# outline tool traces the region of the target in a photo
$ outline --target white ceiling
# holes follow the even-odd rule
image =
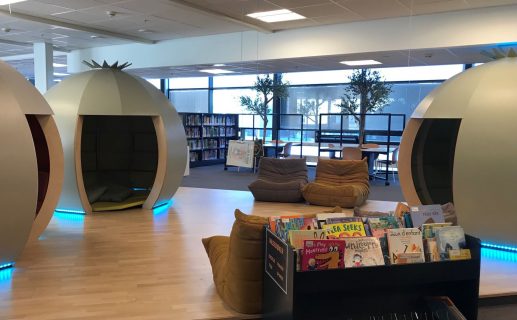
[[[280,30],[356,21],[389,18],[512,4],[517,4],[516,0],[294,0],[89,0],[30,0],[10,5],[13,14],[9,14],[9,6],[0,6],[0,53],[0,57],[28,54],[32,53],[32,44],[36,42],[50,42],[59,50],[67,51],[92,47],[113,45],[139,41],[159,41],[172,39],[261,29]],[[409,60],[407,52],[376,53],[367,57],[363,55],[357,58],[373,58],[377,55],[392,56],[384,66],[400,65],[407,61],[410,65],[477,62],[486,58],[479,55],[480,48],[443,49],[426,52],[412,52]],[[351,57],[334,56],[330,57],[304,58],[290,60],[262,61],[251,64],[239,63],[230,67],[245,73],[261,71],[308,71],[335,68],[335,62]],[[309,19],[268,24],[246,17],[246,14],[258,11],[282,9],[286,8],[303,15]],[[198,70],[207,66],[185,66],[172,69],[138,70],[133,72],[149,77],[180,76],[199,75]],[[31,75],[31,58],[17,63],[17,68],[27,75]]]

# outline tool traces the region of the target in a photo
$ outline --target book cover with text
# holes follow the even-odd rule
[[[368,266],[375,266],[384,265],[384,258],[379,239],[372,237],[357,237],[353,238],[345,238],[345,254],[344,258],[345,268]]]
[[[324,230],[326,231],[328,239],[339,239],[349,237],[362,237],[366,236],[366,232],[362,221],[358,221],[354,222],[350,222],[333,224],[328,224],[324,226]]]
[[[339,269],[344,267],[344,262],[345,242],[341,240],[305,240],[302,252],[301,267],[301,271],[309,271],[333,269]]]
[[[423,242],[421,231],[417,228],[400,228],[398,229],[388,229],[387,232],[388,247],[390,256],[391,263],[394,264],[403,263],[398,261],[398,255],[401,253],[417,253],[419,257],[418,262],[425,262]],[[415,262],[415,259],[412,259],[412,262]]]

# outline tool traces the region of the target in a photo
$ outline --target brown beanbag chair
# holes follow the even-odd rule
[[[367,199],[369,192],[369,178],[366,158],[362,160],[348,160],[320,159],[317,164],[315,181],[306,185],[302,190],[304,198],[311,204],[326,206],[337,206],[351,208],[362,205]]]
[[[290,159],[283,159],[269,158],[265,157],[260,160],[258,176],[257,180],[251,183],[248,187],[256,200],[260,201],[281,202],[298,202],[303,200],[301,189],[308,183],[306,160],[302,158]]]
[[[263,254],[263,227],[269,222],[266,217],[247,215],[236,209],[235,214],[235,221],[230,236],[218,236],[202,239],[203,244],[210,260],[216,290],[225,303],[240,313],[255,314],[262,312],[262,295],[264,259]]]

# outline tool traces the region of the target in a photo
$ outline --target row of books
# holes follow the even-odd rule
[[[226,125],[228,126],[236,124],[236,116],[222,115],[218,115],[210,114],[212,115],[190,114],[183,114],[183,124],[192,126],[197,125]]]
[[[298,254],[298,269],[304,271],[398,264],[431,262],[447,260],[470,259],[470,252],[466,247],[465,235],[462,228],[444,220],[443,212],[439,205],[408,207],[400,203],[395,213],[383,216],[369,217],[350,217],[343,213],[323,213],[312,216],[276,216],[270,218],[269,227],[278,236],[291,245]]]

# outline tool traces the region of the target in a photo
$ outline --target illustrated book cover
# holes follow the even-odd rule
[[[328,239],[339,239],[349,237],[362,237],[366,236],[366,233],[363,222],[359,221],[354,222],[350,222],[333,224],[328,224],[323,227],[326,232]]]
[[[325,230],[319,229],[312,230],[289,230],[289,239],[291,246],[298,250],[299,249],[303,249],[304,241],[307,240],[322,240],[326,239],[326,235]]]
[[[368,266],[375,266],[384,265],[384,259],[379,239],[372,237],[354,237],[354,238],[345,238],[345,254],[344,258],[345,268]]]
[[[331,218],[335,218],[346,217],[346,213],[338,212],[335,212],[331,213],[320,213],[316,214],[316,217],[318,222],[318,226],[321,230],[323,227],[326,223],[326,219]]]
[[[344,268],[344,263],[345,241],[339,240],[305,240],[302,252],[301,267],[301,271],[310,271]]]
[[[437,205],[424,205],[410,208],[410,214],[413,227],[417,228],[422,226],[422,224],[435,223],[441,223],[445,222],[444,217],[443,211],[441,205],[435,204]]]
[[[424,253],[422,235],[421,231],[417,228],[400,228],[398,229],[388,229],[387,232],[388,247],[390,256],[391,264],[408,263],[403,261],[398,262],[398,255],[401,253],[417,253],[418,259],[411,259],[412,262],[425,262]],[[405,255],[405,259],[409,259],[409,257]]]
[[[446,260],[449,259],[449,250],[466,249],[466,243],[464,231],[461,226],[449,226],[447,227],[443,227],[436,230],[436,236],[437,244],[440,254],[442,260]]]
[[[393,216],[387,216],[383,217],[376,217],[368,218],[368,223],[373,237],[379,238],[384,237],[388,229],[396,229],[400,227],[398,220]]]
[[[301,217],[293,218],[286,218],[282,217],[276,221],[276,226],[275,231],[276,235],[283,239],[287,241],[289,240],[289,230],[312,230],[317,229],[317,222],[316,218]]]

